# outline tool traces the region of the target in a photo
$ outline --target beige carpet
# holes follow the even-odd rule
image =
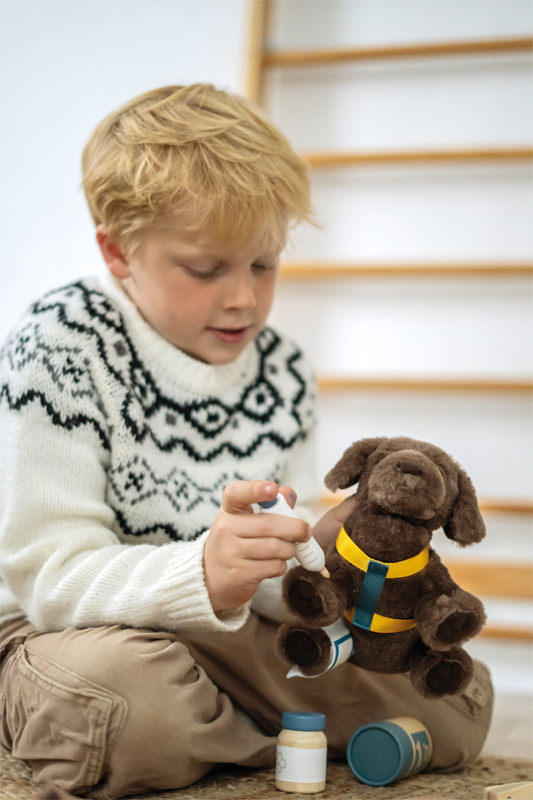
[[[490,785],[532,780],[533,764],[527,760],[484,756],[459,772],[443,775],[433,773],[421,774],[386,787],[369,787],[358,783],[346,764],[328,763],[326,791],[316,796],[327,800],[380,800],[416,798],[449,798],[455,800],[481,800],[484,786]],[[279,800],[284,796],[296,800],[311,797],[305,794],[287,794],[276,791],[274,783],[274,770],[256,771],[233,768],[226,768],[203,778],[193,786],[182,790],[136,795],[139,800],[225,800]],[[0,747],[1,800],[33,800],[39,788],[31,779],[29,769],[7,751]]]

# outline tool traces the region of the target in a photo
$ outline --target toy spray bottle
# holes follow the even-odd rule
[[[305,542],[296,544],[296,557],[300,564],[306,569],[313,572],[320,572],[324,577],[328,578],[331,576],[325,566],[325,556],[323,550],[315,539],[311,536],[309,540]],[[278,494],[276,498],[272,500],[264,501],[259,503],[262,513],[276,514],[297,519],[299,518],[295,511],[291,508],[282,494]]]

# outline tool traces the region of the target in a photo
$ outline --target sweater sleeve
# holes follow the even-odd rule
[[[203,550],[208,531],[193,542],[173,542],[161,546],[150,544],[122,545],[113,531],[113,512],[105,501],[106,470],[105,461],[90,432],[82,429],[66,431],[56,430],[44,419],[36,420],[13,411],[0,413],[0,438],[4,444],[0,482],[3,496],[0,503],[4,510],[0,532],[0,572],[27,617],[40,630],[60,630],[70,626],[85,627],[117,624],[175,630],[235,630],[242,626],[248,615],[247,605],[224,615],[223,621],[213,612],[205,585],[203,570]]]
[[[237,630],[249,616],[248,604],[217,617],[212,608],[204,581],[203,550],[208,530],[195,541],[129,544],[121,542],[115,532],[115,515],[106,501],[107,473],[109,466],[109,447],[106,443],[107,419],[98,395],[87,392],[75,411],[65,405],[65,393],[54,395],[54,382],[48,373],[46,392],[42,391],[42,363],[26,361],[24,370],[18,370],[4,357],[0,381],[0,438],[3,447],[0,462],[0,575],[23,612],[39,630],[53,631],[72,626],[85,627],[117,624],[173,630]],[[83,394],[83,387],[77,386],[78,397]]]

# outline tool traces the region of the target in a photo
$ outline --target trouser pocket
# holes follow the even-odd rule
[[[127,705],[124,699],[41,656],[31,652],[22,644],[2,669],[2,723],[0,731],[2,744],[13,752],[14,756],[23,760],[33,769],[33,777],[38,783],[50,781],[67,790],[86,791],[100,780],[104,774],[108,756],[127,716]]]
[[[492,708],[493,692],[490,677],[490,673],[483,663],[474,660],[474,675],[471,682],[463,693],[457,696],[447,696],[444,698],[446,702],[463,712],[467,717],[476,718],[481,715],[486,707]]]

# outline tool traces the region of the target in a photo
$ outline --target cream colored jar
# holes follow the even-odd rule
[[[325,790],[327,753],[327,740],[323,730],[325,726],[325,715],[313,712],[285,712],[282,716],[283,729],[278,736],[276,764],[276,789],[287,792],[315,793]]]

